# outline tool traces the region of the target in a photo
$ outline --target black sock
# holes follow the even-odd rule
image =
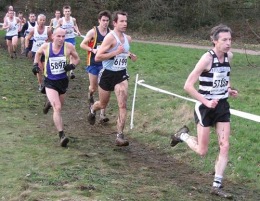
[[[65,137],[65,135],[63,131],[59,131],[59,137],[61,138]]]

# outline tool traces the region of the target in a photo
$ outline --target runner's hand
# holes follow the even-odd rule
[[[34,75],[35,75],[40,72],[40,67],[39,69],[38,63],[34,63],[33,66],[32,71]]]
[[[64,66],[64,70],[67,72],[75,69],[75,65],[73,64],[67,64]]]

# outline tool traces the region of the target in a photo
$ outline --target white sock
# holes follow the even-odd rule
[[[187,141],[187,139],[191,136],[187,133],[183,133],[180,135],[180,139],[185,142]]]
[[[220,188],[220,187],[222,183],[223,176],[219,175],[215,175],[213,183],[213,187],[215,187]]]

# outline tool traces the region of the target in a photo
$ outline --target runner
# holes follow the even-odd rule
[[[97,101],[90,107],[90,111],[88,115],[88,120],[91,125],[95,124],[96,117],[95,116],[97,111],[101,109],[105,109],[109,101],[110,97],[111,91],[115,91],[115,96],[116,94],[119,110],[119,115],[117,121],[117,131],[116,142],[115,140],[117,146],[128,146],[129,142],[124,138],[123,130],[124,130],[127,114],[126,106],[127,102],[128,90],[128,80],[129,76],[127,72],[127,63],[129,56],[131,60],[136,61],[137,57],[133,54],[129,52],[130,47],[131,37],[125,34],[124,33],[127,27],[127,13],[120,11],[115,11],[112,18],[113,20],[114,30],[108,33],[100,47],[97,52],[95,59],[98,62],[103,61],[103,69],[100,73],[99,90],[99,101]]]
[[[7,30],[5,38],[7,44],[8,50],[8,52],[11,58],[17,58],[16,49],[17,49],[18,39],[18,33],[20,30],[20,25],[21,23],[19,19],[15,17],[14,16],[14,12],[13,10],[9,10],[8,12],[8,16],[6,17],[5,18],[4,23],[2,28],[5,30]]]
[[[55,13],[55,18],[52,18],[50,22],[50,25],[49,26],[53,29],[51,30],[55,30],[58,25],[59,19],[60,21],[61,12],[58,10],[56,10]]]
[[[98,49],[102,43],[104,39],[104,38],[109,32],[110,31],[108,27],[111,16],[110,12],[105,10],[106,11],[101,11],[98,15],[98,20],[99,26],[95,26],[90,30],[89,30],[84,39],[79,46],[83,49],[87,51],[86,68],[86,72],[88,73],[90,85],[89,83],[89,89],[88,96],[89,106],[93,104],[94,104],[94,99],[93,94],[97,91],[98,85],[98,76],[100,71],[103,67],[101,62],[96,62],[94,59]],[[100,116],[100,122],[107,122],[110,120],[106,117],[105,110],[106,109],[101,109]]]
[[[34,64],[33,72],[36,73],[44,70],[38,65],[41,60],[41,56],[45,55],[44,79],[44,83],[47,97],[50,102],[50,104],[53,108],[53,120],[56,127],[58,131],[60,140],[60,144],[62,147],[66,147],[70,139],[66,137],[63,130],[63,124],[61,114],[62,107],[64,103],[65,95],[68,85],[69,80],[66,72],[76,68],[74,67],[80,62],[79,57],[73,45],[64,41],[66,30],[59,28],[54,30],[52,43],[44,43],[38,50],[35,57]]]
[[[28,47],[29,41],[33,36],[33,45],[31,50],[32,52],[32,57],[34,58],[36,52],[40,47],[41,45],[49,40],[50,41],[52,40],[51,35],[52,37],[52,33],[51,29],[46,26],[45,27],[46,20],[46,16],[42,14],[39,14],[37,18],[37,26],[36,26],[31,30],[27,36],[25,41],[26,47]],[[39,72],[35,74],[37,76],[39,88],[39,91],[42,91],[43,89],[42,76],[42,71]],[[43,69],[45,58],[44,60],[44,55],[42,55],[41,61],[38,62],[38,66],[39,65],[41,69]]]
[[[210,193],[226,198],[232,198],[232,195],[226,192],[222,188],[222,180],[228,161],[230,126],[230,107],[227,100],[229,95],[230,96],[236,97],[238,93],[236,90],[232,89],[230,81],[230,69],[231,71],[230,63],[233,55],[230,51],[231,45],[231,29],[224,25],[215,26],[211,31],[211,39],[214,47],[203,55],[198,62],[194,69],[187,78],[184,88],[188,93],[198,101],[195,106],[195,121],[197,125],[197,137],[189,136],[189,129],[185,126],[180,129],[177,133],[172,136],[171,146],[175,146],[180,142],[184,142],[194,151],[201,156],[205,156],[208,150],[210,135],[210,128],[211,126],[216,128],[216,132],[218,136],[219,154],[215,163],[215,175],[212,188]],[[199,90],[194,89],[197,81],[199,81]]]
[[[25,41],[25,37],[23,31],[22,33],[22,28],[26,22],[26,20],[23,15],[23,12],[21,11],[18,12],[18,17],[21,23],[20,24],[21,28],[20,26],[20,31],[18,33],[18,38],[20,38],[21,48],[21,54],[24,54],[25,50],[25,43],[24,45]]]
[[[33,38],[32,36],[28,42],[27,40],[28,44],[26,44],[26,38],[30,32],[30,31],[34,29],[35,25],[37,24],[35,20],[36,20],[36,15],[34,13],[30,13],[29,16],[29,20],[24,24],[22,28],[21,33],[23,33],[25,38],[25,53],[26,57],[32,58],[32,55],[28,53],[32,52],[31,51],[33,43]]]
[[[63,17],[59,20],[57,28],[58,27],[60,27],[66,30],[66,32],[65,41],[70,43],[74,45],[75,47],[76,43],[75,36],[74,32],[75,30],[78,35],[81,35],[78,28],[75,18],[71,17],[71,7],[69,6],[65,6],[64,5],[63,10],[64,17]],[[75,75],[73,71],[74,70],[70,71],[70,78],[73,79],[75,78]]]
[[[14,10],[13,6],[9,5],[11,6],[8,6],[6,15],[5,16],[3,21],[5,21],[5,18],[8,17],[8,12],[10,11],[14,11],[14,15],[12,16],[16,17],[16,12]]]

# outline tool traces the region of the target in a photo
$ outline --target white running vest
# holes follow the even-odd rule
[[[35,26],[34,29],[33,41],[32,52],[36,52],[40,47],[40,46],[48,40],[47,26],[45,26],[44,31],[42,34],[39,34],[37,28],[37,26]]]
[[[17,23],[17,19],[14,17],[12,21],[11,21],[9,17],[7,17],[7,22],[9,26],[10,24],[10,28],[7,29],[6,36],[13,36],[18,35],[19,24]]]
[[[130,48],[128,40],[125,34],[123,34],[124,38],[124,43],[123,45],[125,52],[124,52],[120,54],[115,56],[115,57],[108,60],[106,60],[102,62],[103,68],[104,68],[111,71],[121,71],[126,69],[127,68],[127,64],[128,54]],[[118,47],[118,46],[122,44],[118,37],[114,31],[111,31],[111,33],[115,38],[117,42],[116,46],[109,50],[108,52],[111,52],[117,49]]]
[[[66,22],[65,17],[62,17],[62,24],[61,28],[65,29],[66,31],[65,39],[71,38],[75,38],[74,29],[74,24],[73,19],[71,16],[70,19],[71,20],[67,21]]]

